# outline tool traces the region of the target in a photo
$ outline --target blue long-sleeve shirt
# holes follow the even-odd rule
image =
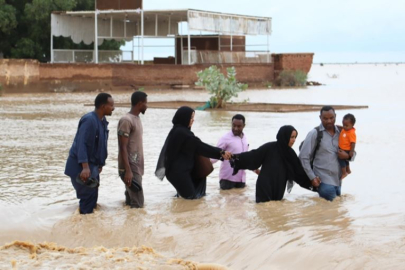
[[[108,123],[104,117],[101,121],[94,111],[86,114],[80,119],[77,132],[70,150],[65,169],[65,174],[72,177],[76,177],[82,170],[82,163],[89,163],[91,171],[96,166],[103,167],[108,154],[107,150],[108,130]]]

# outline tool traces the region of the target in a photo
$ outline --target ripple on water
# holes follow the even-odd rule
[[[37,243],[54,242],[72,249],[83,246],[87,254],[81,259],[72,254],[49,251],[36,255],[41,259],[39,266],[28,260],[29,249],[12,248],[0,251],[0,268],[10,267],[10,258],[15,258],[18,267],[23,268],[30,263],[39,268],[53,268],[55,263],[68,266],[72,263],[107,266],[120,265],[114,259],[126,257],[122,247],[151,247],[165,258],[183,258],[199,262],[218,262],[232,269],[287,269],[304,268],[373,269],[384,268],[401,269],[404,258],[403,248],[405,241],[403,191],[405,186],[399,170],[402,166],[403,154],[398,148],[402,143],[402,108],[405,96],[400,77],[392,77],[384,70],[385,81],[390,81],[396,87],[384,88],[379,81],[381,72],[367,67],[365,75],[361,68],[313,67],[312,78],[329,85],[303,90],[272,91],[250,91],[239,95],[241,100],[248,98],[254,102],[289,102],[360,104],[370,105],[370,110],[356,110],[358,138],[358,158],[352,165],[353,174],[343,181],[343,197],[331,203],[318,198],[316,194],[295,186],[283,201],[255,204],[255,175],[247,171],[247,188],[234,191],[220,191],[218,185],[218,162],[207,184],[207,197],[200,200],[190,201],[174,198],[175,190],[167,181],[159,181],[153,174],[160,150],[169,131],[174,110],[149,109],[141,118],[144,126],[145,166],[144,185],[146,204],[143,210],[131,210],[123,205],[124,186],[117,176],[117,139],[115,130],[119,119],[129,108],[117,108],[109,119],[110,125],[109,158],[101,176],[99,206],[94,215],[80,216],[77,212],[77,200],[69,178],[63,174],[66,158],[74,136],[79,118],[92,108],[82,105],[93,102],[95,93],[44,94],[7,96],[0,98],[0,189],[0,240],[4,243],[19,239]],[[246,133],[251,150],[275,138],[278,128],[285,124],[293,124],[299,131],[297,145],[312,127],[318,124],[318,113],[271,114],[246,112]],[[219,137],[229,130],[230,120],[234,112],[198,112],[193,132],[207,143],[216,144]],[[206,93],[185,91],[175,92],[149,92],[149,100],[181,99],[187,96],[194,100],[207,101]],[[117,102],[128,102],[130,93],[112,93]],[[93,246],[104,246],[113,257],[107,258]],[[168,259],[162,260],[153,258],[141,265],[165,263]],[[369,83],[364,87],[352,86],[360,77]],[[341,79],[331,80],[325,75],[338,73]],[[347,111],[338,111],[338,120]],[[384,150],[384,158],[374,156]],[[380,138],[387,138],[387,129],[391,132],[388,141]]]

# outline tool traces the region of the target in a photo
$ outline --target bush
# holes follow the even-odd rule
[[[277,86],[288,87],[301,86],[305,86],[307,81],[307,74],[304,72],[300,70],[292,71],[294,70],[283,70],[279,75],[277,79],[276,80],[276,84]]]
[[[215,66],[210,67],[197,73],[198,79],[195,85],[205,87],[211,95],[210,100],[210,104],[211,108],[224,108],[229,100],[233,97],[237,97],[239,92],[243,91],[247,89],[248,85],[237,82],[236,77],[236,71],[234,67],[227,68],[227,77]]]
[[[264,82],[264,86],[267,88],[271,88],[273,84],[273,83],[269,81],[265,81],[267,82]]]

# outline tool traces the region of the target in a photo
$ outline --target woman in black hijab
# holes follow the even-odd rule
[[[292,126],[282,126],[278,132],[276,142],[270,142],[263,145],[257,149],[243,153],[234,155],[234,159],[230,161],[234,168],[234,174],[240,169],[247,169],[254,170],[262,167],[259,174],[256,185],[256,201],[257,203],[283,199],[283,198],[288,181],[288,192],[290,192],[294,181],[304,188],[312,190],[312,184],[310,180],[307,176],[302,166],[300,161],[292,147],[298,134],[297,130]]]
[[[158,178],[162,180],[165,176],[172,185],[176,188],[178,195],[186,199],[197,199],[205,196],[206,188],[206,177],[196,176],[195,170],[198,165],[194,163],[197,155],[215,159],[228,158],[232,155],[228,152],[224,152],[222,149],[208,145],[203,142],[192,133],[191,128],[194,121],[194,117],[195,111],[189,107],[184,106],[177,110],[172,120],[173,126],[169,133],[161,152],[155,173]]]

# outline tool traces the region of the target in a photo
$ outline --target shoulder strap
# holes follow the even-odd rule
[[[323,136],[323,132],[319,130],[321,129],[318,127],[320,126],[316,127],[315,128],[317,132],[316,142],[313,154],[312,155],[310,163],[311,167],[312,168],[313,168],[313,164],[315,157],[316,153],[318,150],[320,146],[320,142],[321,142]]]

